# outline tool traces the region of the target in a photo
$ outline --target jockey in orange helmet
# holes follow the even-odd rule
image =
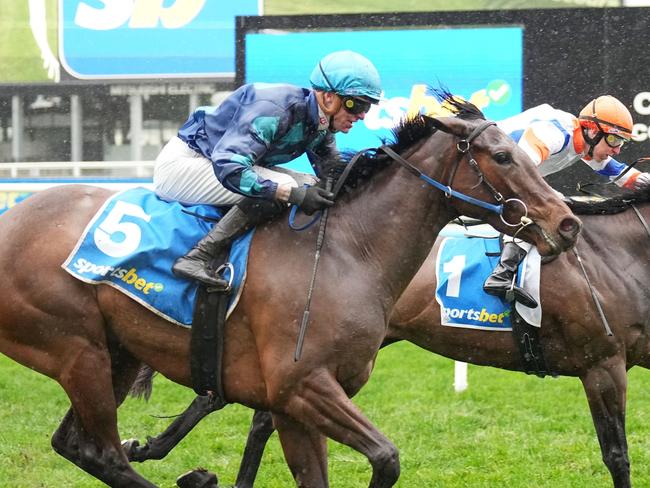
[[[613,96],[605,95],[592,100],[583,108],[578,117],[545,104],[533,108],[497,123],[500,128],[511,135],[522,149],[532,158],[543,176],[555,173],[581,160],[588,165],[597,173],[610,179],[620,186],[629,189],[640,189],[650,185],[650,174],[641,172],[614,159],[620,152],[623,145],[631,139],[634,121],[626,106]],[[484,283],[484,289],[487,293],[503,297],[510,291],[523,305],[534,308],[537,302],[524,290],[514,284],[514,276],[518,265],[530,249],[530,245],[523,243],[506,242],[498,265]]]
[[[617,155],[624,143],[628,142],[631,138],[633,126],[633,119],[628,109],[617,99],[609,95],[605,95],[597,98],[588,103],[581,111],[578,118],[580,125],[583,129],[583,137],[589,148],[587,156],[593,158],[595,150],[601,140],[605,141],[607,147],[620,149],[616,153]]]

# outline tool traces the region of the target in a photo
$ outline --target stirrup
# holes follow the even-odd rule
[[[516,286],[509,286],[489,287],[484,285],[483,288],[484,292],[490,295],[499,297],[510,303],[516,301],[529,308],[534,308],[538,307],[538,303],[527,291],[520,287]]]
[[[529,308],[536,308],[539,306],[537,302],[527,291],[520,287],[512,287],[507,290],[506,295],[506,300],[510,302],[512,301],[516,301]]]
[[[219,284],[219,286],[207,285],[207,292],[210,293],[215,292],[224,293],[228,293],[232,290],[232,286],[234,279],[234,273],[235,275],[234,267],[231,262],[226,262],[218,267],[214,272],[215,279],[222,281],[224,285]],[[225,270],[230,270],[230,275],[227,281],[220,276]]]

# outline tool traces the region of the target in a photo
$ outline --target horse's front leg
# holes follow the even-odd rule
[[[308,427],[285,414],[273,414],[273,420],[278,432],[285,458],[298,488],[325,488],[329,487],[327,468],[327,437],[313,427]]]
[[[393,486],[399,477],[400,468],[398,451],[391,441],[378,430],[352,402],[336,379],[326,370],[314,371],[301,381],[286,400],[282,410],[287,414],[278,419],[274,414],[274,419],[287,462],[291,468],[298,485],[313,488],[327,487],[327,462],[325,448],[318,443],[321,437],[316,435],[316,431],[361,453],[367,457],[373,469],[370,488],[388,488]]]
[[[611,474],[615,488],[631,488],[628,451],[625,428],[625,416],[627,377],[624,359],[620,357],[612,357],[589,369],[581,378],[586,393],[601,449],[603,460]]]
[[[236,488],[253,488],[264,450],[267,442],[274,430],[272,417],[269,412],[257,410],[252,418],[251,425],[235,485]]]

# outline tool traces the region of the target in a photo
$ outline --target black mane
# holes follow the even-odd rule
[[[623,194],[612,197],[594,200],[576,200],[575,197],[570,199],[567,203],[572,212],[577,215],[595,215],[599,214],[606,215],[616,214],[624,211],[633,205],[650,202],[650,189],[639,189],[641,190],[630,191]]]
[[[438,129],[433,118],[422,113],[411,117],[403,119],[392,131],[392,140],[386,140],[382,142],[398,153],[402,152],[431,135]],[[393,160],[384,153],[374,148],[367,150],[358,158],[345,183],[340,193],[348,192],[392,164]],[[485,120],[484,114],[474,105],[456,97],[444,88],[430,88],[441,104],[457,117],[466,120]],[[350,150],[342,153],[338,159],[328,161],[322,164],[321,176],[322,182],[329,176],[335,181],[356,154]]]

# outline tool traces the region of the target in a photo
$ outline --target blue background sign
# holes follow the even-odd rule
[[[309,87],[309,74],[320,58],[332,51],[352,49],[368,57],[379,69],[386,100],[371,109],[363,121],[357,123],[348,134],[337,134],[337,142],[340,148],[357,150],[380,145],[382,137],[389,137],[391,129],[406,115],[420,112],[432,115],[442,115],[441,107],[429,91],[428,87],[442,84],[454,94],[469,100],[483,110],[487,118],[499,120],[521,112],[523,105],[523,27],[478,27],[462,28],[390,30],[386,29],[343,31],[274,31],[250,32],[245,35],[245,82],[282,82]],[[304,157],[288,165],[302,171],[311,171]]]
[[[77,78],[112,78],[234,76],[235,68],[235,15],[260,15],[260,0],[239,0],[231,2],[211,0],[118,0],[66,0],[60,2],[60,58],[67,71]]]

